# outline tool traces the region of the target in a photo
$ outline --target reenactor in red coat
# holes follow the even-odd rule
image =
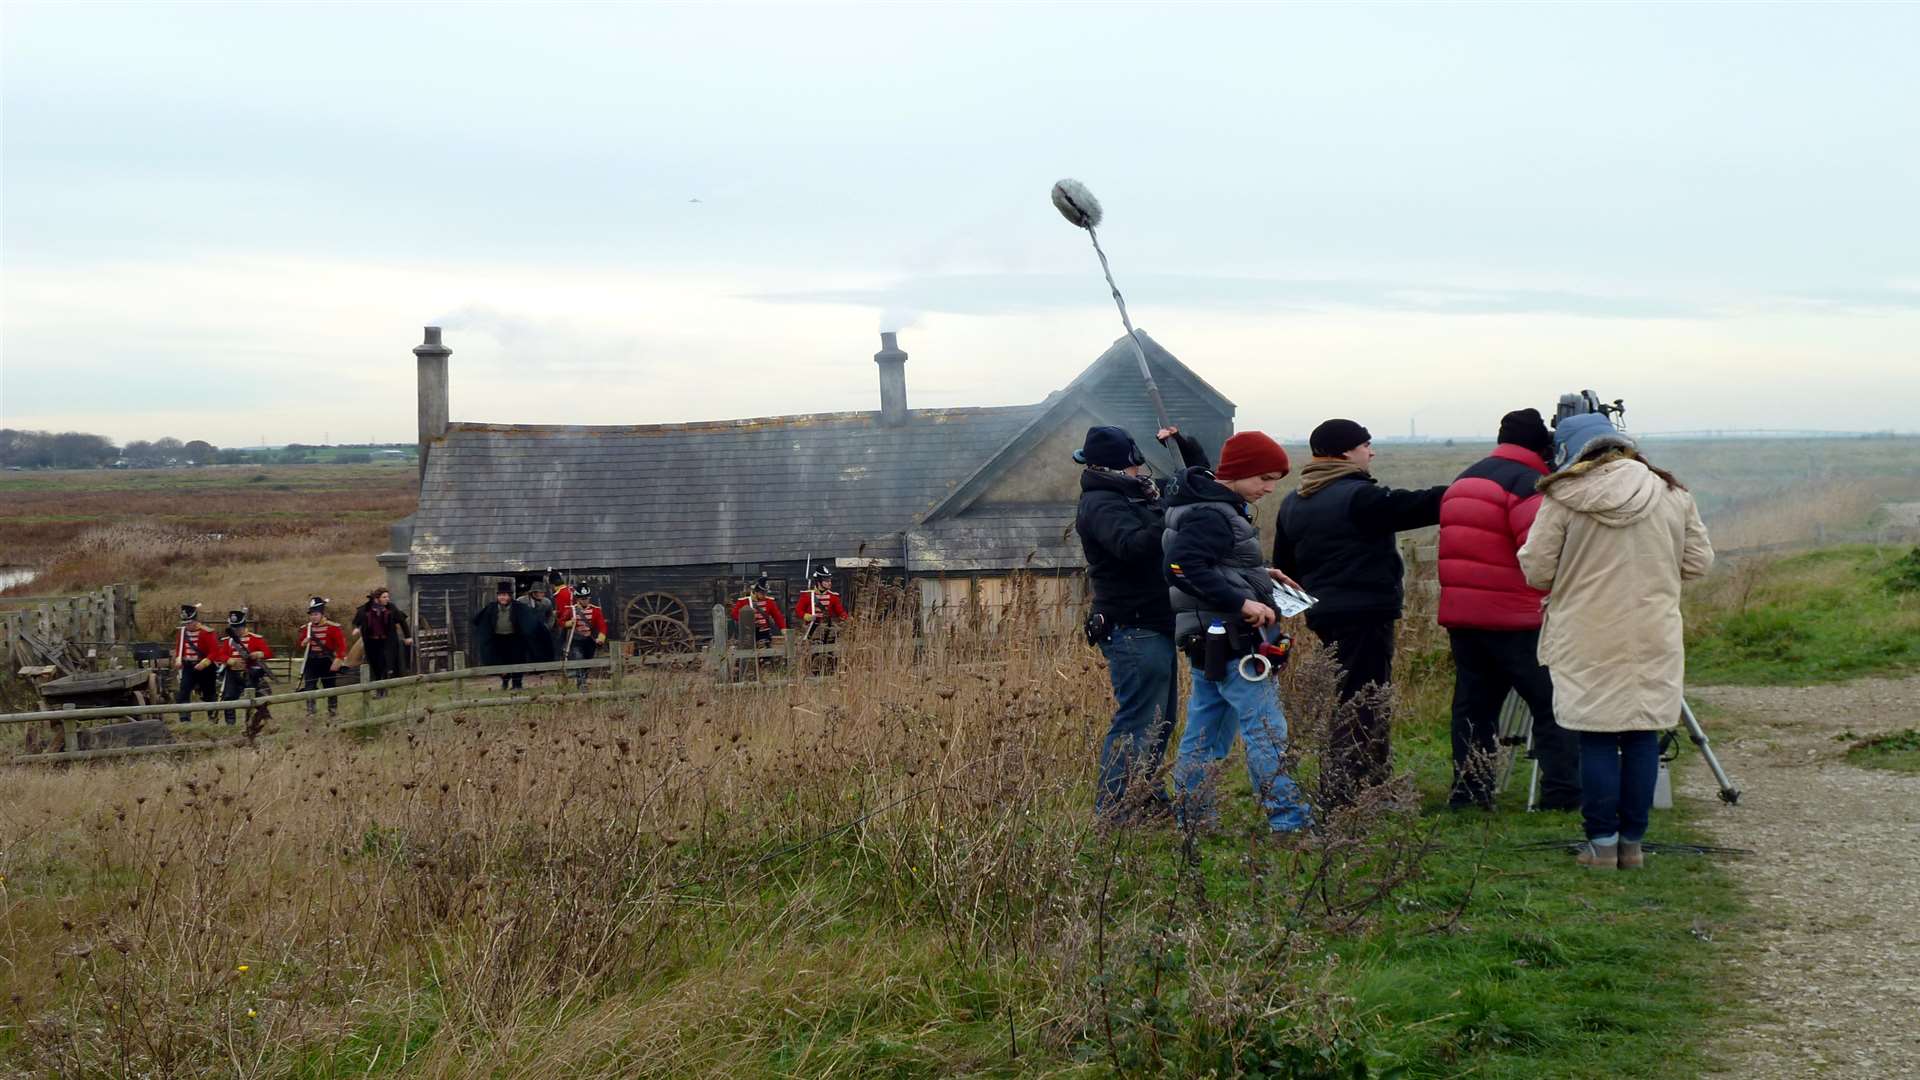
[[[814,569],[809,587],[797,600],[795,606],[795,616],[806,628],[807,640],[825,643],[834,641],[836,625],[849,618],[839,594],[832,589],[832,571],[824,565]]]
[[[315,596],[310,599],[307,623],[302,625],[296,636],[295,650],[302,657],[300,690],[309,691],[322,687],[331,688],[336,685],[338,672],[349,649],[342,626],[327,618],[327,598]],[[334,718],[338,713],[338,697],[327,698],[328,715]],[[314,699],[305,702],[307,714],[312,715],[316,712]]]
[[[215,634],[200,622],[198,604],[183,604],[172,660],[177,675],[176,704],[188,704],[197,691],[204,702],[216,701],[215,669],[218,662],[219,643]]]
[[[273,657],[273,652],[267,640],[247,629],[248,613],[244,609],[229,612],[227,629],[218,640],[216,661],[221,665],[220,686],[220,701],[238,700],[248,688],[261,696],[270,693],[264,661]],[[253,729],[257,721],[266,719],[265,708],[260,708],[250,717],[249,728]],[[226,724],[233,725],[236,720],[235,712],[230,710],[225,713]]]
[[[761,646],[770,645],[775,629],[784,632],[787,624],[778,604],[773,598],[767,574],[763,573],[753,584],[747,595],[737,598],[730,608],[730,618],[737,623],[742,619],[742,613],[750,608],[756,643]]]
[[[593,602],[590,588],[584,585],[565,590],[569,593],[567,607],[557,609],[557,625],[567,644],[567,659],[593,659],[599,647],[608,644],[608,629],[602,609]],[[588,672],[583,668],[574,672],[577,685],[584,690]]]

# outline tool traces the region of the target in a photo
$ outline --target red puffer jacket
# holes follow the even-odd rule
[[[1516,555],[1526,541],[1542,498],[1534,486],[1549,470],[1539,454],[1516,445],[1503,443],[1489,456],[1465,470],[1447,490],[1441,502],[1438,550],[1438,572],[1441,589],[1437,621],[1448,628],[1499,630],[1538,630],[1542,624],[1541,601],[1546,594],[1527,585]]]

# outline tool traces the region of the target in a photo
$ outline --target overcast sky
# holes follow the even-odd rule
[[[0,259],[4,259],[0,423],[218,443],[413,439],[413,347],[427,322],[446,326],[456,421],[642,423],[876,407],[876,330],[900,327],[913,406],[1023,404],[1065,384],[1121,332],[1086,237],[1054,214],[1046,190],[1060,175],[1082,178],[1107,205],[1104,240],[1136,321],[1240,405],[1239,424],[1296,436],[1330,414],[1356,417],[1379,433],[1490,434],[1501,412],[1586,387],[1627,399],[1635,428],[1915,429],[1920,396],[1920,5],[1051,6],[1039,5],[742,6],[6,4],[0,12]]]

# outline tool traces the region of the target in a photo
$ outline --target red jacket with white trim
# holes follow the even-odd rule
[[[223,634],[218,638],[218,653],[214,657],[216,662],[224,664],[238,654],[251,663],[251,653],[258,652],[262,654],[262,659],[272,659],[274,654],[266,639],[251,632],[245,632],[244,637],[244,656],[235,647],[235,643],[229,635]]]
[[[203,627],[195,632],[183,629],[177,631],[173,657],[176,667],[197,665],[200,659],[220,660],[218,637],[209,629]]]
[[[559,609],[558,626],[564,631],[574,623],[576,616],[592,629],[593,635],[597,637],[606,635],[608,631],[603,611],[599,606],[590,604],[584,606],[571,604],[565,608]],[[575,629],[576,635],[582,631]]]
[[[787,624],[779,604],[769,597],[756,602],[758,607],[775,629],[786,630]],[[730,612],[730,618],[737,622],[751,597],[740,597],[733,602]]]
[[[822,603],[827,620],[831,622],[844,621],[848,618],[848,614],[842,603],[839,593],[828,591]],[[814,592],[810,589],[802,592],[795,604],[796,617],[803,621],[808,621],[814,613]]]
[[[296,636],[296,649],[307,658],[317,655],[319,650],[325,649],[329,661],[343,661],[347,654],[348,647],[344,633],[340,625],[329,620],[321,623],[317,628],[311,623],[302,624]],[[310,647],[309,638],[313,641]]]

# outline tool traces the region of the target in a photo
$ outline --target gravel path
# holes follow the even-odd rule
[[[1920,677],[1803,688],[1714,687],[1689,691],[1716,711],[1705,723],[1721,760],[1744,793],[1739,807],[1719,809],[1706,818],[1717,842],[1759,851],[1734,865],[1756,914],[1731,931],[1749,938],[1729,961],[1760,1014],[1719,1038],[1712,1052],[1717,1072],[1749,1078],[1852,1077],[1867,1078],[1920,1077],[1920,777],[1847,766],[1842,759],[1849,742],[1834,737],[1850,730],[1856,737],[1920,725]],[[1714,801],[1712,778],[1696,759],[1688,759],[1676,777],[1683,793]]]

